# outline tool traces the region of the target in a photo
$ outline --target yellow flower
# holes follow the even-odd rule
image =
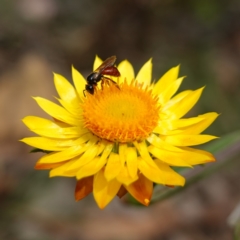
[[[59,96],[58,100],[60,105],[39,97],[34,98],[40,107],[51,116],[51,120],[33,116],[24,117],[23,121],[28,128],[39,136],[26,138],[20,140],[33,147],[50,152],[39,159],[36,165],[35,169],[51,169],[50,176],[76,177],[77,181],[75,196],[76,200],[80,200],[92,192],[98,205],[102,210],[117,194],[120,198],[128,191],[136,200],[147,206],[150,202],[153,190],[153,183],[169,186],[183,186],[185,182],[184,178],[172,169],[172,167],[190,167],[194,165],[215,161],[214,156],[206,151],[196,149],[191,147],[211,141],[215,136],[200,134],[219,116],[215,111],[190,118],[182,118],[197,102],[202,92],[203,87],[194,91],[188,90],[175,95],[184,77],[178,78],[179,66],[172,68],[155,84],[151,83],[152,76],[152,65],[151,60],[144,64],[136,77],[131,64],[125,60],[118,65],[118,69],[121,75],[118,79],[114,78],[119,87],[110,82],[98,87],[92,95],[87,92],[83,93],[87,80],[73,67],[72,74],[75,89],[62,75],[54,74],[54,82]],[[95,70],[102,62],[97,56],[93,65]]]

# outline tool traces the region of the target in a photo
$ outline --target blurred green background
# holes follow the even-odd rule
[[[83,240],[183,240],[232,239],[235,231],[228,220],[231,213],[238,204],[240,197],[239,153],[240,149],[238,141],[234,143],[234,148],[228,148],[223,155],[220,151],[218,155],[226,164],[208,178],[196,183],[172,198],[153,204],[147,208],[132,206],[125,200],[116,199],[103,211],[98,209],[91,196],[78,203],[74,200],[75,179],[62,178],[48,179],[48,171],[35,171],[33,168],[39,154],[28,154],[30,148],[17,141],[21,138],[32,135],[21,122],[22,117],[29,115],[46,116],[30,96],[41,96],[52,100],[56,93],[53,85],[52,72],[60,73],[71,81],[71,67],[72,63],[85,77],[92,69],[92,64],[96,54],[104,59],[112,55],[117,55],[117,63],[127,58],[133,65],[136,73],[149,58],[153,57],[153,79],[157,79],[172,67],[181,64],[180,76],[187,75],[180,89],[195,89],[207,85],[201,99],[189,115],[198,115],[206,112],[215,111],[222,114],[206,133],[223,137],[229,133],[235,132],[239,129],[240,117],[240,0],[234,0],[192,0],[160,0],[138,1],[118,0],[112,1],[82,0],[76,1],[54,0],[0,0],[0,167],[0,239],[16,240]]]

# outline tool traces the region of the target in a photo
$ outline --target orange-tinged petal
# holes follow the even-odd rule
[[[39,170],[52,169],[58,167],[66,163],[67,162],[69,161],[65,161],[65,162],[50,164],[44,164],[36,163],[35,167],[33,167],[37,170]]]
[[[152,76],[152,59],[151,59],[145,63],[140,70],[136,77],[136,80],[141,84],[142,82],[145,86],[149,86],[151,82]]]
[[[106,180],[109,181],[113,179],[117,177],[116,176],[120,173],[122,166],[119,155],[115,153],[112,152],[109,157],[107,163],[104,173]]]
[[[152,195],[153,189],[153,182],[151,181],[142,174],[139,174],[139,176],[138,180],[127,186],[125,186],[128,192],[138,201],[144,205],[147,206],[149,205]]]
[[[121,183],[114,179],[110,181],[107,181],[104,175],[104,170],[100,170],[94,177],[93,186],[93,194],[96,201],[100,209],[102,209],[115,197],[119,190],[121,186]]]
[[[218,137],[210,135],[184,135],[185,134],[181,135],[165,136],[162,136],[163,140],[166,142],[175,146],[190,146],[199,145],[205,143],[214,139],[218,138]]]
[[[87,83],[85,79],[80,72],[78,72],[72,65],[72,77],[74,84],[76,88],[76,90],[81,100],[84,96],[83,91],[85,88],[86,83]]]
[[[179,174],[169,167],[169,165],[164,163],[161,161],[156,159],[155,162],[158,167],[160,170],[165,182],[165,185],[178,186],[184,186],[185,182],[184,176],[183,178],[180,174]]]
[[[93,189],[93,177],[91,176],[92,177],[87,177],[77,181],[76,187],[75,190],[75,200],[78,201],[82,199],[91,193]]]
[[[126,194],[127,194],[127,192],[126,188],[122,185],[119,190],[117,194],[118,197],[121,198]]]
[[[133,177],[131,177],[128,170],[126,166],[123,166],[120,171],[116,178],[119,182],[127,186],[128,185],[137,180],[138,179],[138,175],[136,175]]]
[[[75,89],[70,83],[69,81],[62,76],[54,73],[54,81],[56,89],[59,95],[62,100],[71,104],[73,106],[71,107],[78,108],[79,106],[79,99]]]
[[[69,177],[74,177],[76,176],[76,172],[67,172],[66,170],[75,160],[76,162],[76,158],[75,158],[68,161],[67,161],[63,164],[62,165],[55,168],[50,171],[49,176],[52,177],[60,176]]]
[[[93,159],[93,160],[86,164],[81,167],[77,172],[77,179],[81,179],[85,177],[94,175],[95,174],[102,169],[102,167],[106,164],[107,160],[103,158],[97,157]]]
[[[75,117],[62,107],[46,99],[38,97],[33,98],[35,99],[40,107],[47,113],[54,118],[66,123],[76,126],[78,126],[79,122],[78,121]]]
[[[154,86],[153,93],[156,95],[158,95],[163,91],[173,82],[178,78],[179,69],[179,65],[177,66],[172,68],[163,75]]]
[[[130,63],[126,60],[122,61],[118,66],[118,69],[121,75],[119,78],[119,82],[122,83],[126,80],[129,83],[133,80],[135,76],[133,67],[132,67],[131,63]]]

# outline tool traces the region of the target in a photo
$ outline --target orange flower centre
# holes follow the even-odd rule
[[[94,134],[101,138],[114,142],[120,142],[124,143],[145,139],[157,125],[159,117],[159,110],[158,99],[152,95],[152,91],[147,88],[143,88],[142,84],[140,85],[137,81],[133,80],[129,85],[126,81],[117,87],[111,83],[109,85],[105,84],[102,89],[96,89],[93,95],[87,93],[87,96],[83,104],[83,116],[86,129],[87,128]]]

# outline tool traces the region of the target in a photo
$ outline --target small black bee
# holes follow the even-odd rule
[[[89,92],[90,94],[94,94],[94,92],[98,82],[102,80],[101,85],[103,89],[103,83],[106,81],[110,81],[115,84],[119,88],[116,82],[115,82],[111,79],[104,76],[105,75],[113,76],[118,77],[120,76],[120,73],[117,68],[113,66],[116,60],[116,56],[112,56],[112,57],[107,58],[98,68],[87,77],[87,83],[83,92],[85,97],[85,91]]]

